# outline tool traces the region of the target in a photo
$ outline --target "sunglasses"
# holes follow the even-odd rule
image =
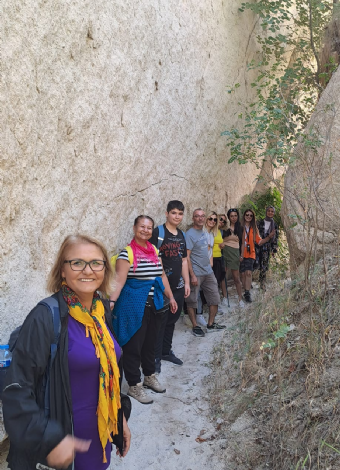
[[[208,220],[211,221],[217,222],[217,218],[209,217]]]
[[[225,219],[221,217],[219,220],[222,222],[226,223],[226,220]]]
[[[253,218],[253,214],[251,213],[247,213],[249,214],[245,214],[245,217],[249,217]]]

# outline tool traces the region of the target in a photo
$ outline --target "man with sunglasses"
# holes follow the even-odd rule
[[[197,325],[195,310],[197,307],[197,299],[199,290],[201,287],[209,307],[209,316],[207,328],[207,333],[223,330],[225,327],[214,322],[220,299],[217,282],[212,269],[212,251],[209,255],[209,246],[205,231],[203,230],[206,217],[205,212],[200,207],[193,212],[193,227],[189,229],[186,233],[187,253],[191,287],[190,288],[190,294],[186,299],[188,314],[193,326],[193,335],[200,337],[204,337],[205,335],[201,327]]]

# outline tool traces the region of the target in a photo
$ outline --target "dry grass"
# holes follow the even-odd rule
[[[215,375],[212,388],[212,405],[214,413],[224,419],[222,431],[228,441],[225,451],[226,469],[263,469],[282,470],[323,469],[340,469],[339,391],[340,367],[340,319],[338,314],[340,305],[339,268],[335,265],[327,272],[328,282],[325,286],[322,266],[316,265],[308,290],[304,290],[302,281],[286,282],[274,277],[266,294],[260,294],[258,300],[238,318],[225,343],[216,348],[214,364]],[[249,426],[242,430],[242,422]],[[291,328],[287,333],[287,324]],[[328,260],[330,267],[333,260]]]

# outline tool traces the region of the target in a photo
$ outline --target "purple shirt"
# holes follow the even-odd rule
[[[99,391],[99,360],[96,356],[95,349],[90,336],[86,338],[85,326],[70,316],[68,326],[68,334],[69,338],[68,355],[70,381],[72,401],[74,436],[83,439],[92,441],[88,451],[85,453],[77,453],[75,459],[75,470],[105,470],[110,466],[111,450],[111,444],[108,440],[106,447],[106,453],[107,463],[103,463],[103,451],[98,432],[97,410]],[[111,336],[113,340],[117,359],[117,363],[121,356],[121,349],[109,330]]]

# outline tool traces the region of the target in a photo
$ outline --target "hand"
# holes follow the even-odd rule
[[[121,457],[125,457],[127,454],[129,450],[131,441],[131,433],[129,428],[125,417],[123,413],[123,453],[122,455],[117,447],[116,454]]]
[[[76,452],[87,452],[91,443],[91,440],[85,440],[79,439],[68,434],[47,456],[47,462],[49,466],[56,468],[66,468],[73,462]]]
[[[175,314],[178,308],[177,302],[175,300],[173,296],[171,299],[170,297],[170,310],[172,314]]]
[[[220,244],[219,243],[219,248],[222,249],[226,246],[225,245],[223,242]]]
[[[244,261],[243,260],[243,257],[241,255],[240,257],[240,262]]]
[[[185,284],[184,288],[185,290],[184,298],[185,296],[185,298],[189,297],[190,293],[190,284]]]
[[[273,238],[275,235],[275,229],[268,235],[269,239]]]
[[[194,274],[191,278],[191,285],[196,286],[198,285],[198,281],[196,276]]]

